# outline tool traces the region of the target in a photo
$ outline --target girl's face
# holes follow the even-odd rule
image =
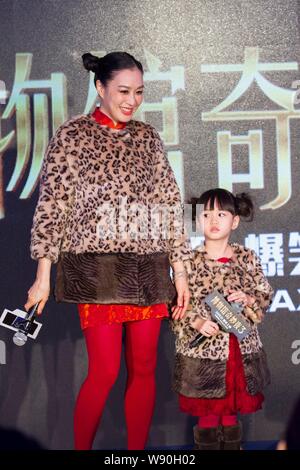
[[[215,201],[213,210],[205,209],[200,215],[200,224],[202,232],[206,239],[213,240],[219,240],[228,239],[230,235],[232,230],[234,230],[238,227],[239,221],[239,216],[233,216],[230,211],[223,210],[219,207],[217,201]],[[208,208],[210,206],[208,203]]]
[[[114,75],[113,79],[108,82],[104,87],[99,80],[96,83],[96,88],[101,100],[101,110],[112,119],[115,123],[120,122],[127,122],[131,120],[134,113],[140,105],[143,99],[143,76],[141,72],[138,68],[132,69],[125,69],[118,72]]]

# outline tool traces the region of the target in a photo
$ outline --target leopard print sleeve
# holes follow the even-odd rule
[[[67,221],[68,209],[70,206],[73,194],[72,178],[67,159],[66,154],[69,139],[67,135],[67,128],[64,124],[57,131],[50,141],[47,148],[43,163],[40,177],[39,196],[33,219],[33,223],[31,231],[31,242],[30,247],[31,257],[36,260],[45,257],[56,263],[59,255],[61,242],[64,234],[64,229]]]
[[[264,315],[267,309],[271,303],[274,291],[265,276],[263,272],[262,266],[259,258],[253,250],[249,250],[247,271],[246,278],[249,282],[245,282],[245,286],[249,285],[249,290],[247,293],[256,299],[252,307],[246,309],[246,314],[254,323],[258,323],[262,321]]]
[[[190,311],[188,311],[188,315],[192,324],[199,319],[203,320],[212,319],[210,313],[209,309],[205,306],[204,299],[207,293],[205,282],[199,275],[197,271],[197,266],[194,261],[189,260],[184,263],[186,270],[188,274],[189,288],[191,296],[190,305]]]
[[[167,158],[163,143],[157,131],[152,128],[154,140],[154,148],[156,156],[154,185],[155,191],[154,200],[156,204],[164,205],[168,207],[169,223],[168,231],[169,235],[169,255],[170,263],[191,258],[192,254],[191,247],[184,227],[183,206],[179,190],[173,171]]]
[[[190,306],[190,309],[188,309],[183,319],[179,320],[171,320],[171,328],[177,337],[182,341],[188,342],[192,340],[199,332],[196,326],[198,319],[204,320],[211,319],[210,315],[205,308],[202,302],[192,299]]]

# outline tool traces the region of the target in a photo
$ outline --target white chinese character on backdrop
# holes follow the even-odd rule
[[[300,233],[298,232],[291,232],[289,235],[289,253],[292,255],[298,254],[299,256],[298,257],[294,256],[288,258],[288,261],[292,263],[296,263],[296,265],[290,273],[290,275],[294,276],[296,275],[300,275]]]
[[[269,234],[261,234],[257,235],[253,234],[249,234],[245,239],[245,246],[249,248],[253,249],[260,258],[265,275],[271,277],[276,276],[284,276],[284,263],[283,240],[283,233],[271,233]]]

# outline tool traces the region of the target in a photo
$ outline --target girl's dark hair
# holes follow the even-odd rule
[[[253,221],[254,211],[254,206],[252,200],[248,194],[244,192],[234,195],[229,191],[225,189],[220,188],[217,188],[206,191],[200,197],[195,200],[196,204],[202,204],[206,210],[213,210],[216,203],[221,210],[225,210],[230,212],[234,216],[238,215],[245,218],[249,221]]]
[[[133,56],[126,52],[112,52],[100,58],[89,53],[86,53],[82,55],[83,64],[86,70],[94,72],[94,82],[96,86],[96,80],[100,80],[103,86],[106,86],[109,81],[113,79],[115,73],[121,70],[138,68],[143,75],[143,68],[142,64],[133,57]]]

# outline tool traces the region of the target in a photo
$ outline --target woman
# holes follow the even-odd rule
[[[84,68],[95,73],[95,85],[102,106],[91,114],[72,118],[59,128],[49,144],[42,169],[39,198],[32,227],[31,256],[38,261],[36,280],[28,292],[27,309],[39,301],[38,313],[42,312],[49,295],[51,264],[58,262],[55,295],[57,301],[77,303],[86,343],[89,361],[88,375],[80,390],[75,407],[74,429],[76,449],[90,449],[110,390],[118,375],[121,352],[123,323],[126,330],[126,361],[128,376],[125,398],[125,411],[128,439],[128,449],[144,449],[154,408],[156,355],[161,319],[168,315],[166,304],[174,298],[175,291],[169,275],[169,261],[173,267],[177,299],[172,315],[176,320],[183,317],[189,301],[189,293],[182,259],[189,254],[189,248],[181,229],[175,233],[180,211],[180,194],[157,131],[149,125],[131,119],[143,99],[143,69],[141,63],[125,52],[113,52],[100,59],[90,54],[83,54]],[[170,221],[167,236],[164,229],[166,218]]]

